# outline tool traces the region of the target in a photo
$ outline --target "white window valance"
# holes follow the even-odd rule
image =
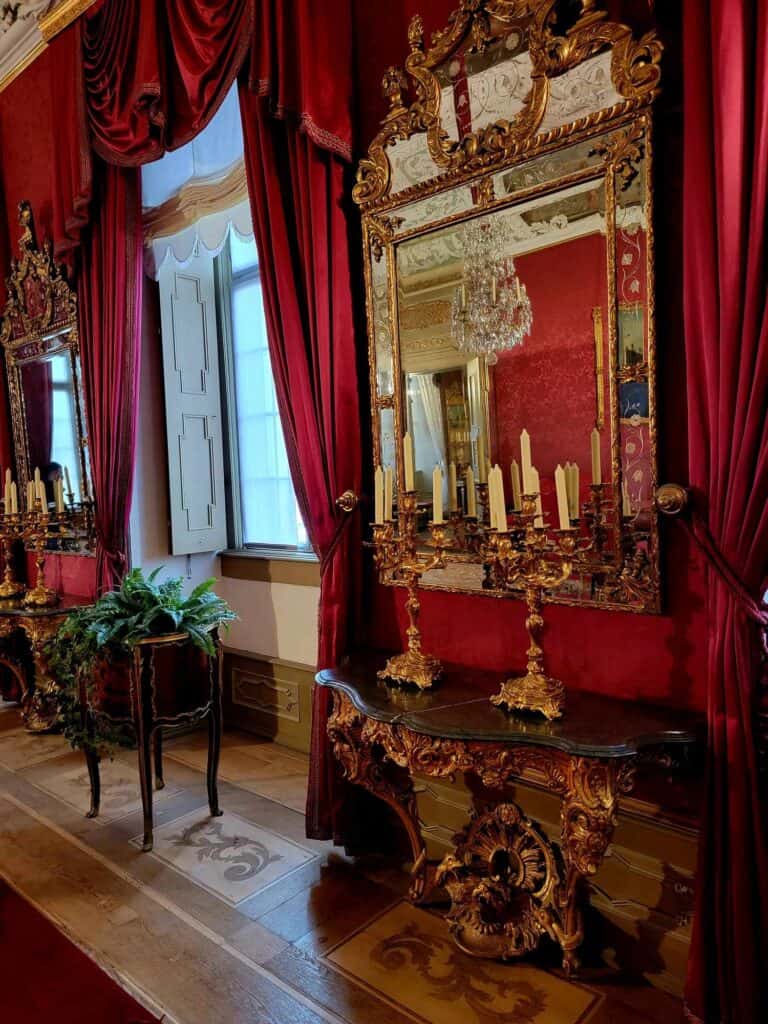
[[[210,253],[217,254],[225,243],[231,229],[242,239],[252,239],[253,235],[243,155],[243,140],[236,84],[230,91],[214,117],[204,130],[189,143],[142,168],[143,221],[145,244],[145,270],[154,279],[169,254],[180,264],[187,262],[203,247]]]

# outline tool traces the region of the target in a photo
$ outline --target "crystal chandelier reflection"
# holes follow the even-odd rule
[[[462,234],[463,260],[462,284],[455,291],[452,308],[452,334],[455,345],[461,352],[487,356],[518,346],[531,331],[533,319],[531,304],[524,285],[518,278],[512,256],[503,254],[509,243],[502,216],[474,220],[466,225]]]

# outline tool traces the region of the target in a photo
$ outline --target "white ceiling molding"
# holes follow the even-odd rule
[[[49,41],[70,24],[93,4],[96,0],[7,0],[0,5],[0,92],[19,76],[45,49]]]

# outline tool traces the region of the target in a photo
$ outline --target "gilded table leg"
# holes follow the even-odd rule
[[[427,885],[427,864],[426,849],[419,826],[413,785],[408,773],[392,764],[387,764],[381,754],[376,752],[375,745],[367,742],[362,737],[363,717],[344,694],[334,691],[333,697],[334,705],[327,727],[336,759],[340,762],[345,776],[350,782],[363,787],[386,803],[396,812],[406,831],[411,848],[413,861],[409,897],[414,903],[423,900]]]
[[[22,712],[27,730],[31,732],[44,733],[53,731],[56,727],[56,718],[55,681],[49,676],[45,648],[59,624],[59,620],[48,620],[43,623],[26,624],[25,629],[30,641],[35,672],[34,690],[25,693],[22,705]]]
[[[563,967],[567,974],[573,975],[579,968],[577,951],[583,939],[581,903],[584,879],[597,873],[611,841],[616,823],[620,795],[631,792],[634,772],[633,762],[627,759],[600,760],[583,757],[571,757],[567,766],[565,786],[561,793],[561,847],[565,868],[565,877],[559,892],[560,920],[557,937],[563,951]]]

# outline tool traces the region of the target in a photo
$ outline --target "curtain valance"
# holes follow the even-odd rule
[[[83,46],[86,103],[93,148],[108,163],[137,166],[184,145],[208,125],[243,66],[250,89],[268,98],[273,115],[295,119],[318,146],[351,160],[351,62],[338,59],[351,48],[351,17],[343,0],[176,0],[112,0],[95,5],[84,17]]]

